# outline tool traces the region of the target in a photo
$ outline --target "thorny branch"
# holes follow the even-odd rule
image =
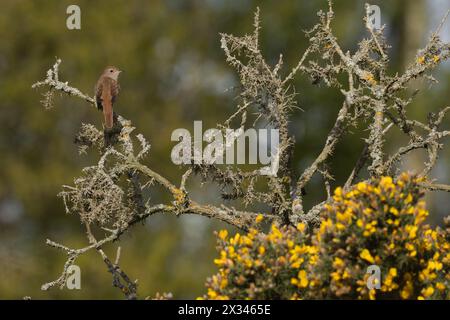
[[[143,163],[151,146],[141,134],[135,135],[130,121],[115,115],[118,128],[115,143],[111,146],[105,146],[102,132],[91,124],[83,124],[76,140],[82,153],[91,148],[99,150],[100,156],[97,164],[83,169],[81,177],[74,179],[74,186],[64,186],[61,194],[67,213],[77,213],[85,226],[89,244],[85,248],[73,249],[47,239],[47,244],[65,252],[68,257],[59,278],[42,286],[43,290],[64,285],[68,276],[67,271],[79,256],[94,249],[98,252],[113,277],[113,285],[121,290],[128,299],[137,299],[137,282],[131,280],[118,265],[120,250],[114,263],[104,254],[103,247],[117,240],[134,225],[157,213],[194,214],[221,220],[244,230],[255,227],[254,222],[257,213],[224,205],[216,206],[198,203],[189,196],[187,181],[196,174],[206,181],[211,181],[222,187],[221,195],[223,199],[240,199],[244,208],[260,204],[269,208],[271,213],[265,214],[266,219],[291,225],[303,220],[311,226],[317,225],[322,207],[331,197],[330,181],[334,180],[329,163],[337,145],[348,132],[350,127],[362,123],[367,127],[369,134],[360,156],[343,187],[348,188],[362,178],[360,173],[366,168],[370,176],[376,177],[385,174],[394,174],[403,158],[414,150],[425,150],[429,156],[421,174],[426,179],[436,162],[443,138],[450,136],[450,131],[440,130],[445,115],[450,111],[449,105],[436,114],[430,113],[426,122],[408,118],[407,110],[417,93],[409,94],[408,84],[415,78],[434,80],[429,73],[441,62],[450,57],[450,44],[441,42],[439,35],[448,13],[423,49],[419,50],[415,59],[402,74],[389,75],[387,71],[389,62],[387,51],[389,47],[383,35],[383,30],[374,30],[364,18],[369,37],[362,40],[353,54],[342,49],[331,28],[334,15],[331,0],[327,12],[319,11],[319,22],[306,33],[309,45],[297,64],[285,78],[281,76],[283,61],[281,54],[276,65],[272,67],[266,62],[259,45],[260,20],[258,9],[254,15],[254,33],[240,37],[221,33],[221,46],[225,53],[226,61],[238,72],[241,88],[237,110],[217,128],[223,131],[231,128],[234,123],[238,125],[236,138],[248,128],[263,125],[278,129],[280,134],[279,148],[274,157],[277,169],[275,174],[267,174],[268,167],[246,172],[238,167],[227,165],[193,164],[187,167],[178,186]],[[311,78],[315,85],[322,81],[326,86],[338,88],[342,94],[342,106],[319,154],[298,178],[294,178],[291,161],[295,140],[288,132],[289,115],[296,107],[296,94],[290,83],[299,73]],[[32,87],[48,87],[42,102],[46,108],[52,108],[54,93],[64,93],[80,98],[95,107],[95,99],[59,80],[59,67],[62,61],[58,58],[44,80],[36,83]],[[303,206],[304,189],[318,172],[322,177],[328,197],[306,212]],[[393,154],[388,154],[384,147],[385,134],[394,126],[410,138],[407,145],[399,147]],[[166,190],[173,200],[167,203],[151,203],[147,190],[156,184]],[[450,185],[434,183],[429,179],[422,183],[424,189],[450,191]],[[97,241],[94,230],[108,234]],[[137,142],[140,148],[136,151],[133,142]]]

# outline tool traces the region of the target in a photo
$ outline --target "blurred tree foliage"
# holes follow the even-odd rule
[[[43,244],[48,236],[74,246],[85,245],[78,219],[64,214],[62,202],[56,196],[62,184],[70,184],[81,168],[93,162],[89,156],[78,156],[73,138],[83,121],[101,126],[101,114],[75,100],[61,97],[54,112],[43,112],[39,94],[31,90],[31,84],[40,79],[56,56],[64,60],[61,76],[85,92],[92,92],[95,82],[104,66],[112,64],[126,71],[121,78],[122,91],[116,105],[117,111],[133,122],[152,144],[150,166],[177,182],[181,171],[170,162],[171,131],[181,127],[193,130],[193,120],[203,120],[205,128],[211,127],[233,112],[236,76],[226,63],[219,42],[219,32],[242,34],[251,31],[252,12],[259,6],[262,20],[262,45],[267,59],[275,63],[282,52],[287,67],[293,66],[307,45],[302,31],[311,27],[317,20],[315,12],[326,7],[325,1],[226,1],[222,0],[188,1],[177,0],[159,1],[80,0],[76,2],[81,8],[81,30],[67,30],[66,25],[66,9],[73,1],[2,0],[0,24],[0,298],[20,298],[26,295],[36,298],[120,298],[120,294],[110,286],[110,276],[96,254],[91,254],[78,261],[82,271],[82,290],[40,292],[40,285],[59,273],[63,257]],[[177,298],[192,298],[201,294],[204,278],[213,272],[214,240],[211,231],[224,227],[220,223],[196,217],[179,218],[159,216],[150,219],[146,226],[138,226],[123,242],[122,264],[129,274],[139,280],[141,294],[153,295],[157,290],[173,292]],[[298,111],[291,124],[297,143],[294,161],[298,168],[304,168],[319,150],[338,110],[337,92],[312,85],[308,79],[296,79],[299,105],[304,111]],[[411,57],[412,44],[424,45],[424,38],[440,18],[426,12],[446,11],[435,7],[440,1],[397,1],[371,1],[381,6],[382,22],[387,24],[387,37],[393,46],[391,50],[393,72],[403,66],[405,57]],[[335,3],[336,21],[335,30],[345,48],[352,50],[363,35],[364,1],[352,0]],[[425,89],[411,108],[420,118],[433,109],[449,104],[449,65],[436,77],[442,82],[430,89],[420,82],[417,87]],[[354,150],[363,144],[360,131],[338,147],[333,165],[337,167],[336,185],[340,185],[359,155]],[[435,216],[449,213],[449,195],[437,194],[429,203]],[[194,193],[199,201],[212,198],[208,189],[198,184]],[[308,190],[307,204],[314,203],[324,195],[325,190]],[[439,166],[435,176],[442,178],[449,176],[448,159]],[[410,27],[417,20],[425,29]],[[415,161],[423,161],[420,157],[406,164],[412,169]]]

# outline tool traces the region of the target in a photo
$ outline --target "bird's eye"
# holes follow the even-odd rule
[[[111,68],[110,70],[111,74],[113,71]]]

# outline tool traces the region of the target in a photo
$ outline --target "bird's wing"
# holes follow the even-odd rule
[[[101,110],[103,109],[102,102],[102,96],[101,98],[103,87],[103,81],[102,83],[103,77],[101,77],[97,82],[97,83],[95,87],[95,94],[97,106],[98,109]]]
[[[111,80],[111,87],[112,103],[115,103],[115,101],[117,97],[120,90],[120,86],[118,82],[114,80]]]
[[[105,122],[105,127],[110,130],[113,126],[113,115],[112,102],[113,104],[112,97],[113,99],[112,90],[112,83],[111,79],[107,78],[106,77],[102,83],[102,89],[100,95],[102,103],[103,110]]]

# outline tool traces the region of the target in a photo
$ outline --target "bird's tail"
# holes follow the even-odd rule
[[[105,127],[104,134],[104,146],[107,148],[113,144],[113,137],[114,133],[106,128]]]
[[[110,107],[104,107],[103,114],[104,112],[105,127],[106,129],[111,130],[113,126],[113,115],[112,106],[108,106]]]
[[[111,146],[117,142],[118,141],[118,137],[121,132],[122,128],[122,126],[120,122],[118,122],[116,113],[112,112],[111,114],[112,114],[111,118],[107,118],[112,120],[107,120],[106,114],[105,116],[105,120],[104,137],[105,147],[107,147]],[[108,123],[112,124],[110,128],[108,128]]]

